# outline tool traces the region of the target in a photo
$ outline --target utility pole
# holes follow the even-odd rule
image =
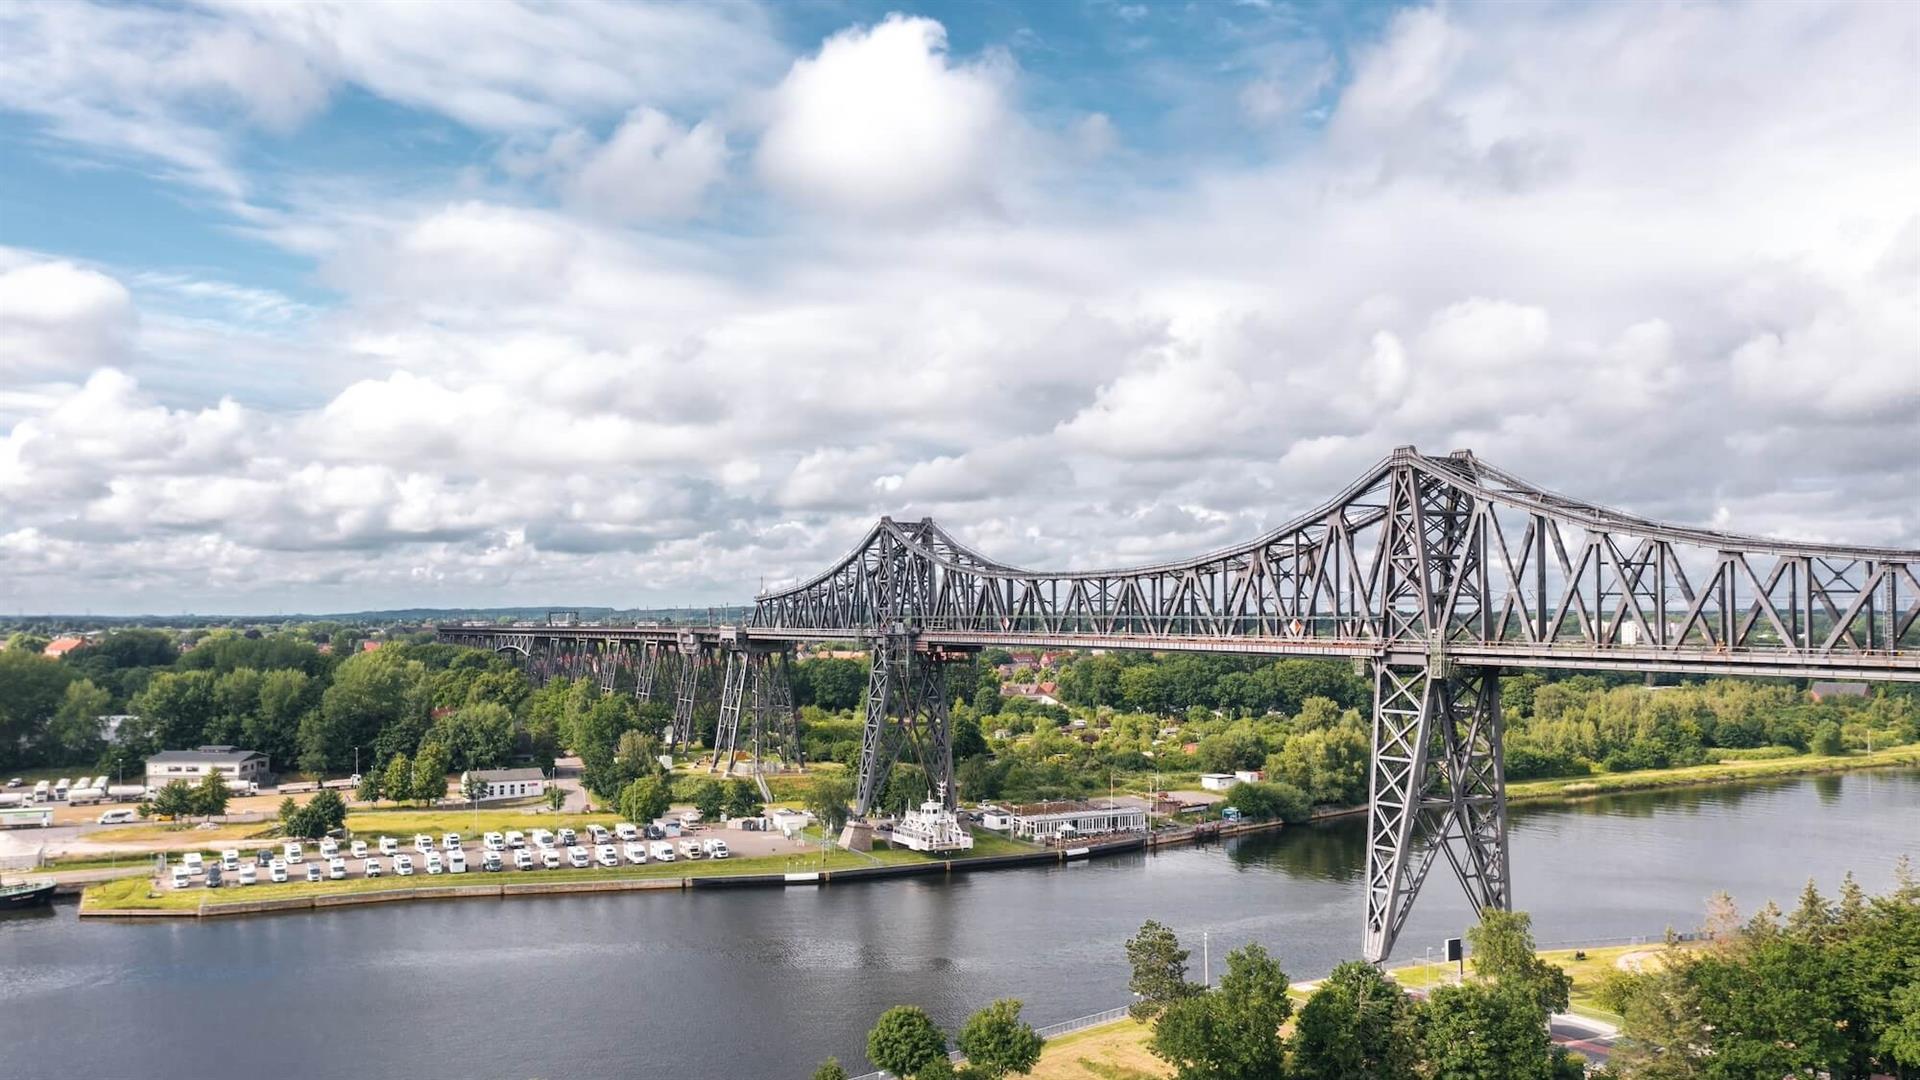
[[[1207,988],[1211,988],[1210,967],[1210,932],[1203,929],[1203,985]]]

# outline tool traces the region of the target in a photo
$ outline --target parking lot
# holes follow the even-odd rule
[[[674,848],[673,865],[716,860],[704,853],[693,859],[681,852],[683,841],[704,847],[712,839],[725,842],[729,860],[781,855],[800,855],[818,852],[818,845],[772,832],[695,825],[668,839],[635,841],[648,850],[645,864],[634,862],[626,851],[627,842],[615,836],[610,841],[622,870],[661,865],[653,846],[664,842]],[[441,857],[442,874],[432,875],[426,854],[417,848],[415,835],[390,835],[395,849],[391,855],[381,853],[382,834],[354,836],[367,844],[367,858],[354,857],[350,841],[338,841],[338,856],[344,866],[343,880],[365,880],[368,860],[380,864],[380,880],[459,876],[451,867],[445,833],[431,836],[432,851]],[[522,847],[501,849],[501,874],[539,874],[562,875],[581,871],[570,860],[568,846],[561,843],[556,829],[552,848],[540,848],[532,831],[521,835]],[[256,841],[236,847],[240,866],[253,866],[256,884],[272,883],[271,865],[260,865],[260,853],[285,861],[284,842],[263,843]],[[331,880],[329,862],[318,841],[301,841],[301,862],[286,864],[288,882],[307,882],[308,868],[318,866],[323,881]],[[459,834],[459,849],[466,862],[464,874],[487,874],[484,861],[488,852],[482,835]],[[598,846],[585,829],[579,829],[573,843],[587,852],[589,871],[613,870],[598,860]],[[397,872],[396,855],[408,856],[414,873],[406,877]],[[223,870],[221,888],[239,887],[238,874]],[[524,870],[516,864],[516,851],[528,851],[533,864]],[[189,875],[187,888],[205,887],[205,873]],[[172,888],[172,870],[181,864],[178,858],[170,860],[163,886]],[[558,854],[559,866],[550,868],[542,856],[548,849]]]

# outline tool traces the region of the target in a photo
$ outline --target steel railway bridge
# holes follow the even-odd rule
[[[591,675],[610,691],[624,669],[638,698],[673,700],[672,744],[692,742],[695,703],[717,683],[719,706],[713,767],[733,771],[744,716],[754,757],[779,749],[783,764],[799,760],[786,667],[796,643],[857,640],[872,652],[855,814],[868,813],[893,762],[907,753],[920,760],[948,808],[955,803],[945,670],[983,647],[1110,648],[1343,658],[1371,671],[1374,688],[1364,952],[1374,962],[1386,958],[1429,871],[1443,857],[1477,909],[1511,907],[1499,675],[1518,668],[1920,682],[1920,551],[1795,542],[1659,523],[1555,494],[1461,452],[1436,457],[1401,447],[1319,508],[1251,542],[1179,562],[1123,569],[1047,572],[1005,565],[967,547],[932,521],[879,520],[846,556],[814,578],[761,595],[746,626],[441,626],[441,640],[519,653],[537,681],[556,674]]]

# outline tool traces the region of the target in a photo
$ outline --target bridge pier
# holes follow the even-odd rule
[[[1374,964],[1387,959],[1436,856],[1444,854],[1477,914],[1488,908],[1511,910],[1499,671],[1490,667],[1457,668],[1438,655],[1422,663],[1376,662],[1368,834],[1367,897],[1364,954]]]
[[[732,776],[742,714],[750,716],[749,729],[753,772],[757,777],[762,770],[764,757],[775,742],[779,742],[783,767],[803,761],[793,712],[788,649],[749,648],[729,651],[710,771]]]
[[[958,796],[953,773],[946,666],[963,658],[964,654],[935,649],[916,649],[910,637],[902,633],[875,636],[862,739],[862,755],[853,816],[864,819],[871,811],[903,746],[911,749],[927,773],[934,795],[948,811],[956,808]]]

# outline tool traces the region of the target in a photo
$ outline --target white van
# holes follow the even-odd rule
[[[551,831],[544,829],[534,829],[531,834],[533,843],[538,847],[544,849],[552,849],[555,844],[555,837]]]
[[[191,875],[187,867],[183,864],[173,866],[171,874],[171,881],[173,889],[180,889],[187,888],[191,882]]]
[[[596,846],[608,843],[612,837],[608,829],[598,824],[592,824],[587,828],[592,845]]]
[[[447,868],[451,873],[462,874],[467,872],[467,861],[463,850],[456,848],[447,854]]]
[[[730,857],[730,852],[725,841],[717,838],[713,838],[703,841],[703,852],[709,857],[716,859],[725,859]]]
[[[413,845],[414,849],[423,855],[434,852],[435,848],[433,838],[426,834],[415,834]]]
[[[136,820],[137,814],[135,810],[122,808],[105,811],[98,816],[97,823],[103,825],[110,825],[130,823]]]
[[[426,857],[426,870],[429,875],[437,875],[443,873],[445,868],[441,855],[437,852],[427,852]]]
[[[330,859],[339,855],[339,844],[337,840],[331,837],[327,837],[320,840],[319,845],[319,850],[321,857]]]
[[[662,862],[671,862],[675,860],[675,855],[672,845],[665,841],[654,841],[649,846],[650,854],[655,861]]]
[[[548,847],[543,849],[540,856],[542,865],[546,870],[559,869],[563,863],[558,849]]]
[[[524,835],[519,830],[510,830],[505,833],[504,841],[507,847],[516,850],[524,848],[526,843]]]
[[[615,827],[614,832],[618,839],[624,842],[630,842],[640,839],[640,831],[637,826],[629,822],[620,822]]]
[[[380,877],[382,873],[382,866],[378,858],[370,857],[364,861],[363,877],[371,879]]]
[[[369,853],[367,842],[363,840],[356,839],[351,842],[349,849],[350,856],[357,859],[363,859],[367,857]]]
[[[624,844],[624,853],[629,863],[636,865],[646,864],[647,854],[645,844],[637,841],[631,841]]]
[[[181,864],[192,874],[197,876],[204,872],[205,867],[202,852],[193,851],[182,854]]]
[[[328,860],[327,867],[329,880],[341,880],[347,878],[347,865],[345,859],[336,855]]]
[[[611,843],[596,845],[595,852],[595,861],[603,867],[614,868],[620,866],[620,858],[619,853]]]
[[[523,847],[515,850],[513,854],[514,864],[517,870],[525,871],[534,869],[535,863],[534,858],[531,851]]]
[[[505,849],[505,837],[499,832],[488,831],[483,835],[483,848],[488,851],[500,851]]]
[[[275,883],[284,883],[288,881],[288,865],[283,859],[272,859],[269,866],[270,880]]]
[[[389,856],[397,854],[399,849],[397,840],[390,836],[381,836],[378,841],[378,850],[382,855]]]
[[[411,876],[415,872],[411,856],[405,853],[399,853],[394,856],[394,865],[395,873],[399,876]]]
[[[242,886],[250,886],[257,883],[257,867],[251,863],[242,864],[237,873],[238,884]]]
[[[689,859],[698,859],[702,857],[703,853],[699,842],[692,839],[681,839],[678,845],[678,853],[683,857]]]
[[[296,841],[288,841],[283,846],[283,856],[286,863],[290,865],[302,863],[303,859],[302,845]]]
[[[221,867],[228,872],[236,872],[240,866],[240,854],[238,849],[225,849],[221,856]]]

